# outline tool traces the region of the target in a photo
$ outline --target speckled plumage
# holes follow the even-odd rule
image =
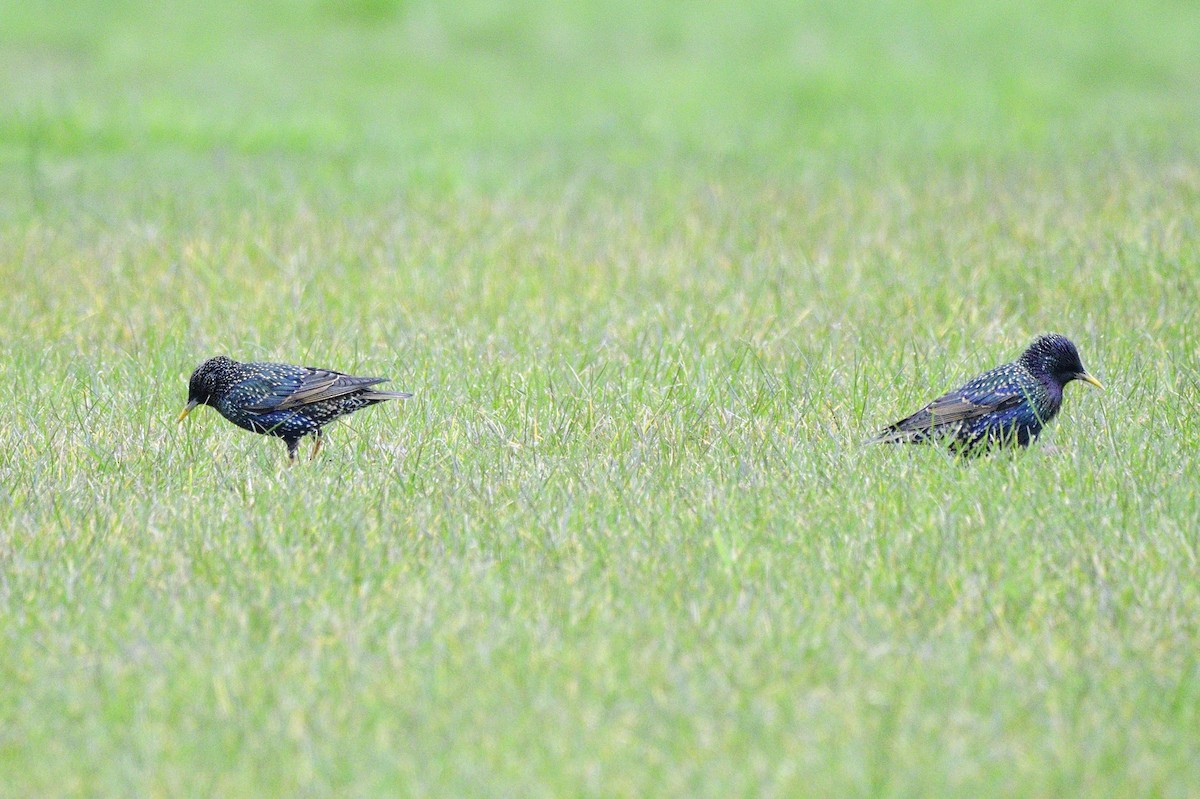
[[[207,360],[194,371],[189,382],[188,404],[178,418],[181,422],[196,405],[205,404],[214,408],[228,420],[249,431],[281,437],[287,445],[289,458],[294,459],[300,438],[312,434],[316,437],[315,455],[320,446],[323,426],[339,417],[387,400],[410,398],[411,393],[382,391],[372,388],[388,378],[351,376],[337,371],[267,362],[240,363],[225,356],[218,356]]]
[[[1037,438],[1045,426],[1061,409],[1064,385],[1073,380],[1083,380],[1099,387],[1100,383],[1083,368],[1075,345],[1059,333],[1038,336],[1017,360],[994,368],[936,399],[917,412],[884,429],[872,441],[887,443],[920,443],[943,440],[958,452],[976,452],[996,446],[1026,446]]]

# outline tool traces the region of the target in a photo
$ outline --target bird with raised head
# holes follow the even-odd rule
[[[997,447],[1030,445],[1060,410],[1065,385],[1077,379],[1103,389],[1102,384],[1083,367],[1076,346],[1062,334],[1040,335],[1015,361],[994,368],[934,400],[915,413],[883,429],[871,441],[885,443],[943,442],[959,453],[973,454]]]
[[[190,376],[187,404],[176,420],[182,422],[193,409],[203,404],[214,408],[229,421],[252,432],[279,437],[286,443],[289,460],[294,461],[300,438],[312,434],[315,444],[310,458],[315,457],[322,444],[322,427],[336,418],[387,400],[411,398],[412,393],[377,390],[375,386],[388,380],[380,377],[356,377],[338,371],[278,363],[259,362],[241,363],[223,355],[205,360]]]

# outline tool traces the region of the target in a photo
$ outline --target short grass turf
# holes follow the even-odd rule
[[[1200,608],[1198,446],[1200,139],[1200,15],[1191,3],[912,3],[508,4],[317,0],[292,3],[16,3],[0,11],[0,297],[0,796],[561,796],[1184,797],[1200,794]],[[1070,334],[1107,392],[1071,385],[1061,417],[1033,451],[961,463],[934,449],[864,446],[870,433],[1052,330]],[[366,410],[332,429],[320,459],[287,469],[281,443],[239,431],[204,408],[176,427],[191,368],[217,352],[387,375],[416,399]]]

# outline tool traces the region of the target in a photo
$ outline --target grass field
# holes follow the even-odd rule
[[[594,3],[272,2],[13,2],[0,12],[0,308],[0,796],[1200,797],[1200,103],[1200,10],[1186,2],[1032,3]],[[863,446],[873,431],[1053,329],[1070,335],[1107,392],[1071,385],[1062,415],[1034,450],[961,464],[932,449]],[[240,431],[204,408],[176,427],[192,368],[219,352],[387,375],[416,398],[368,410],[331,429],[321,458],[288,469],[282,444]]]

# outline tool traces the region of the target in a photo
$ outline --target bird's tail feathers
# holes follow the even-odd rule
[[[911,441],[914,437],[910,431],[892,430],[884,430],[866,440],[865,443],[870,444],[902,443]]]
[[[376,401],[383,401],[397,399],[408,399],[414,396],[411,392],[391,391],[386,391],[370,389],[362,392],[359,396],[364,399]]]
[[[930,432],[927,428],[904,427],[901,423],[884,429],[880,431],[866,441],[867,444],[919,443],[929,440]]]

